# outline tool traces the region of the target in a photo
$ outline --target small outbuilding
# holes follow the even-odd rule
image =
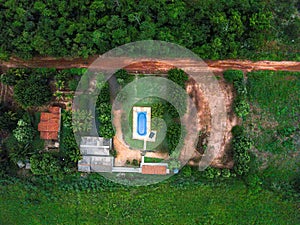
[[[54,106],[49,108],[49,112],[42,112],[40,118],[40,122],[38,125],[38,130],[40,133],[40,138],[44,140],[58,140],[61,122],[61,108],[59,107],[54,107]]]

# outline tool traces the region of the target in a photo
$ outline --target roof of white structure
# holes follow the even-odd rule
[[[107,139],[100,137],[82,137],[82,138],[80,146],[80,150],[83,157],[79,162],[78,160],[78,171],[87,172],[111,172],[112,170],[114,159],[111,155],[110,157],[110,152],[112,145],[112,141],[111,139]]]

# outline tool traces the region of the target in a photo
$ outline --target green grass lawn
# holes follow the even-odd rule
[[[144,141],[140,140],[132,139],[132,130],[133,116],[133,112],[132,109],[128,116],[129,125],[126,121],[128,120],[122,120],[122,130],[124,137],[125,142],[132,148],[137,149],[143,149],[144,145]],[[153,121],[154,118],[151,118],[151,130],[155,130],[157,131],[156,135],[156,139],[155,142],[147,142],[147,150],[157,150],[162,151],[163,149],[157,147],[161,147],[164,142],[165,138],[166,130],[167,129],[165,126],[161,126],[159,130]],[[146,107],[150,107],[154,104],[160,102],[166,103],[161,99],[153,97],[149,97],[141,100],[135,104],[133,105],[135,106]],[[167,113],[166,112],[163,119],[166,121]],[[130,130],[129,128],[130,125]]]
[[[163,159],[159,158],[148,157],[144,157],[144,162],[147,163],[159,163],[163,161]]]
[[[77,192],[71,191],[66,192],[56,191],[54,200],[50,200],[40,193],[28,191],[20,184],[9,185],[0,187],[0,224],[10,225],[11,224],[25,225],[36,224],[152,224],[248,224],[299,224],[300,218],[296,204],[283,201],[273,193],[268,191],[263,191],[254,195],[249,193],[247,189],[242,182],[236,181],[231,184],[221,183],[218,185],[199,185],[183,187],[175,187],[168,184],[162,184],[151,187],[143,187],[127,189],[119,189],[112,191],[107,189],[100,192],[91,192],[89,193],[81,191]]]
[[[263,71],[254,72],[248,73],[248,83],[247,87],[249,96],[250,103],[252,107],[250,114],[247,121],[248,125],[249,133],[254,141],[256,148],[260,151],[283,154],[289,153],[297,150],[297,139],[296,135],[300,128],[299,122],[300,118],[300,73]]]
[[[300,127],[299,123],[300,119],[300,73],[290,72],[256,71],[247,74],[248,78],[247,85],[248,92],[251,108],[250,113],[244,123],[248,135],[252,138],[255,148],[261,153],[257,159],[264,167],[260,172],[266,185],[270,187],[277,186],[285,182],[289,182],[299,176],[299,166],[300,159],[296,155],[300,147]]]

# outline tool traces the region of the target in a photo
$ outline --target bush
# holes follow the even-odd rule
[[[226,70],[225,72],[224,70],[223,76],[226,81],[230,83],[233,83],[237,81],[242,81],[244,79],[244,75],[242,71],[240,70]]]
[[[41,154],[34,155],[30,158],[31,170],[33,174],[38,175],[44,175],[57,173],[61,168],[60,161],[57,155],[50,153],[46,152],[48,153],[39,153]]]
[[[248,115],[250,110],[250,106],[248,102],[247,101],[247,89],[244,80],[244,76],[242,71],[238,70],[228,70],[224,72],[224,78],[227,82],[232,83],[237,94],[237,96],[234,102],[234,111],[237,115],[239,117],[244,118]]]
[[[185,89],[185,84],[188,80],[188,76],[183,70],[179,69],[172,69],[168,71],[168,75],[167,78],[172,81],[179,85],[180,86],[184,89]]]
[[[101,137],[110,138],[112,138],[115,134],[115,132],[112,124],[111,113],[111,107],[110,103],[105,103],[105,102],[97,105],[97,110],[98,118],[100,125],[99,131]]]
[[[243,118],[244,118],[248,115],[250,111],[250,107],[249,103],[245,99],[238,97],[234,102],[234,111],[237,115],[238,117]]]
[[[192,170],[190,166],[187,165],[183,167],[180,172],[184,177],[191,177],[192,173]]]
[[[217,168],[211,167],[207,167],[203,172],[203,174],[202,174],[204,178],[213,179],[219,177],[221,174],[221,170]]]
[[[0,110],[0,130],[10,131],[16,128],[17,123],[18,119],[18,115],[15,113],[11,111],[4,111]]]
[[[62,155],[66,158],[67,162],[76,163],[81,159],[81,154],[74,135],[73,131],[72,120],[72,116],[71,111],[67,111],[63,110],[62,113],[62,128],[60,136],[60,151]]]
[[[18,122],[17,127],[14,131],[13,129],[13,134],[17,141],[23,144],[27,144],[32,142],[34,138],[36,133],[35,129],[31,126],[31,124],[27,122],[22,119],[21,118]]]
[[[229,178],[231,175],[231,173],[229,169],[225,168],[226,169],[222,169],[221,172],[221,176],[225,178]]]
[[[6,73],[2,74],[1,73],[0,82],[1,82],[7,85],[13,86],[15,85],[21,80],[27,79],[29,76],[30,70],[21,68],[11,68],[13,69],[9,69]]]
[[[132,161],[132,165],[135,166],[139,166],[139,161],[137,159],[133,159]]]
[[[168,146],[169,155],[171,155],[173,153],[177,146],[180,141],[181,131],[181,125],[176,123],[172,123],[172,124],[168,126],[167,130],[167,134],[166,134]]]
[[[161,102],[155,102],[157,103],[152,104],[151,109],[151,117],[154,118],[162,118],[163,116],[165,111],[165,107],[163,103]]]
[[[49,85],[44,83],[43,80],[32,79],[28,79],[26,80],[22,80],[18,82],[15,86],[14,91],[14,97],[19,104],[21,104],[22,107],[27,108],[33,106],[41,106],[50,101],[51,99],[52,94]]]
[[[72,79],[68,82],[68,86],[71,91],[76,91],[79,81],[76,79]]]
[[[232,145],[234,160],[234,169],[233,167],[234,172],[238,174],[239,175],[244,175],[248,173],[249,169],[249,165],[250,159],[249,150],[252,146],[252,142],[250,138],[246,137],[244,133],[241,128],[233,128],[235,134],[236,134],[233,138]]]

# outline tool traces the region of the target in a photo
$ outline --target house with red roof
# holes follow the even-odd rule
[[[61,108],[59,107],[53,106],[49,108],[49,112],[42,112],[40,118],[40,122],[38,125],[38,130],[40,133],[40,138],[44,140],[58,140],[61,123]]]

